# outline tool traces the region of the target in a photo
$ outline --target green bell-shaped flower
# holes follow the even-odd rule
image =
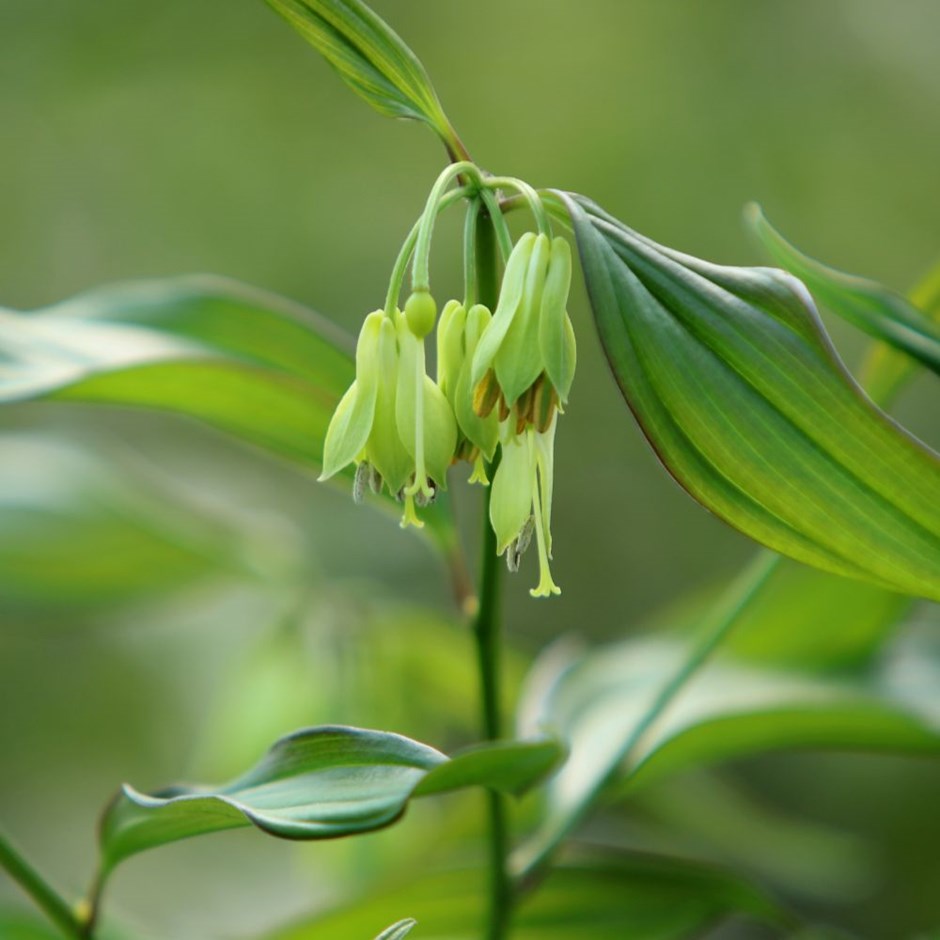
[[[472,359],[478,344],[493,317],[488,309],[478,303],[468,310],[457,301],[450,301],[443,310],[438,326],[437,341],[438,363],[438,385],[450,403],[457,421],[458,435],[455,457],[473,463],[474,469],[469,481],[488,484],[484,462],[492,460],[498,441],[498,421],[495,413],[482,418],[474,411],[471,378]]]
[[[434,500],[437,488],[446,489],[446,472],[454,456],[457,440],[457,426],[450,403],[436,383],[425,372],[424,340],[413,333],[406,315],[398,311],[396,318],[399,357],[395,403],[395,421],[399,438],[413,461],[414,479],[402,492],[405,508],[402,525],[421,525],[415,511],[415,504],[425,505]]]
[[[356,378],[339,403],[330,422],[324,444],[323,468],[319,480],[327,480],[353,462],[362,459],[374,422],[377,396],[380,382],[379,353],[383,322],[386,318],[380,309],[367,316],[360,331],[356,349]]]
[[[529,592],[537,598],[561,593],[551,576],[549,563],[552,547],[550,526],[553,483],[553,451],[556,422],[554,418],[545,432],[540,432],[529,426],[522,434],[514,434],[505,424],[506,432],[502,441],[501,460],[494,477],[490,501],[490,521],[497,538],[497,554],[505,554],[510,570],[515,571],[534,531],[537,543],[540,572],[539,584]]]
[[[395,497],[404,502],[402,525],[422,525],[416,514],[416,505],[428,505],[438,489],[446,487],[446,471],[453,457],[457,437],[456,424],[449,402],[424,370],[423,341],[414,336],[402,311],[396,311],[394,321],[379,310],[368,315],[359,334],[356,355],[356,378],[335,410],[325,438],[322,481],[330,478],[354,461],[357,465],[353,497],[361,501],[367,486],[377,493],[384,487]]]
[[[373,489],[379,491],[383,480],[392,496],[397,497],[411,481],[415,468],[414,460],[399,435],[397,425],[397,393],[400,368],[400,359],[396,327],[388,316],[383,316],[378,353],[378,386],[373,424],[366,446],[365,462],[372,469],[369,481]],[[379,487],[375,486],[374,474],[378,474]]]
[[[513,417],[509,424],[517,435],[530,425],[543,433],[549,428],[555,414],[567,401],[576,366],[576,342],[566,307],[571,278],[571,253],[567,242],[562,237],[551,240],[544,234],[526,233],[516,244],[507,263],[496,311],[474,353],[471,371],[474,411],[485,418],[496,408],[501,422]]]

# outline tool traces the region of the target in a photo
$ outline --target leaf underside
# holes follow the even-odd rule
[[[146,849],[204,833],[251,825],[277,837],[301,840],[333,838],[372,831],[394,823],[404,812],[411,798],[478,785],[518,794],[546,775],[557,763],[562,753],[558,744],[551,740],[505,743],[471,749],[451,759],[434,749],[397,734],[338,726],[324,726],[300,731],[279,740],[258,764],[238,779],[220,787],[176,786],[148,795],[126,785],[104,812],[100,835],[103,872],[109,872],[119,861]]]

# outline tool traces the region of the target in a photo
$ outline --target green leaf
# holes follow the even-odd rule
[[[528,742],[504,741],[480,745],[466,749],[448,762],[433,768],[415,788],[413,796],[424,796],[476,785],[484,786],[504,792],[521,795],[535,783],[545,778],[558,764],[564,753],[554,739]]]
[[[661,247],[617,222],[583,197],[559,193],[573,220],[585,277],[602,343],[622,392],[654,450],[677,481],[704,506],[757,541],[802,562],[909,594],[940,600],[940,459],[874,406],[846,372],[827,339],[813,304],[800,282],[777,270],[720,267]]]
[[[52,399],[149,406],[193,416],[283,456],[319,466],[326,427],[336,403],[355,377],[347,338],[327,322],[284,300],[221,279],[196,277],[115,285],[31,314],[3,313],[2,352],[10,350],[15,357],[3,367],[2,400]]]
[[[691,678],[669,708],[624,757],[624,752],[639,722],[690,652],[685,645],[654,638],[645,638],[600,648],[578,657],[549,653],[537,667],[521,709],[523,729],[533,727],[556,734],[570,746],[570,759],[548,785],[550,811],[542,828],[524,854],[537,854],[580,817],[615,770],[631,789],[688,768],[779,749],[819,747],[892,751],[940,756],[940,722],[935,693],[940,677],[940,656],[915,644],[900,648],[875,671],[856,678],[834,678],[761,667],[726,658],[711,661]]]
[[[860,380],[876,402],[881,403],[897,392],[916,370],[916,363],[908,356],[883,343],[876,343],[868,353],[860,369]],[[908,293],[908,298],[913,306],[922,311],[934,322],[940,322],[940,264],[938,264]]]
[[[418,922],[412,918],[406,918],[390,926],[375,938],[375,940],[400,940],[408,935]]]
[[[513,919],[512,940],[567,940],[572,937],[589,937],[593,940],[674,940],[691,936],[733,914],[745,915],[765,923],[776,923],[780,918],[772,903],[750,885],[719,869],[648,855],[612,856],[563,865],[552,871],[534,893],[524,898]],[[428,872],[421,879],[374,892],[350,905],[275,932],[268,940],[313,940],[327,935],[332,940],[361,940],[404,906],[415,913],[423,940],[475,940],[482,935],[486,898],[485,873],[476,869]]]
[[[196,419],[278,457],[288,459],[314,471],[321,469],[325,434],[335,407],[355,378],[350,339],[328,321],[290,301],[224,279],[201,276],[111,286],[29,314],[0,311],[0,401],[44,400],[152,408]],[[445,549],[454,538],[446,496],[425,513],[429,531]],[[392,507],[390,499],[376,503]]]
[[[920,310],[901,295],[874,281],[839,271],[814,260],[801,252],[772,227],[757,204],[750,204],[745,211],[746,222],[773,260],[792,274],[803,280],[818,300],[833,312],[843,317],[873,336],[908,354],[933,371],[940,374],[940,324]]]
[[[325,839],[372,831],[396,822],[413,796],[445,792],[475,784],[518,793],[534,783],[558,761],[560,746],[551,741],[520,742],[476,748],[450,760],[439,751],[396,734],[337,726],[325,726],[300,731],[279,740],[259,763],[240,778],[220,787],[176,786],[147,796],[126,785],[106,810],[101,825],[102,872],[106,873],[122,860],[138,852],[173,841],[219,830],[252,825],[272,835],[292,839]]]
[[[463,155],[463,148],[444,112],[422,64],[396,33],[361,0],[265,0],[279,14],[324,57],[350,87],[376,110],[384,115],[421,121],[435,131],[454,156]]]

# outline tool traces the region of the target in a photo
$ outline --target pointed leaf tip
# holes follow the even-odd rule
[[[823,305],[870,335],[887,343],[910,356],[935,373],[940,374],[940,324],[898,293],[872,280],[842,272],[821,263],[801,252],[772,226],[757,203],[748,203],[744,209],[745,224],[774,261],[796,277],[801,278]]]
[[[414,918],[405,918],[391,925],[380,933],[374,940],[403,940],[410,932],[416,926],[417,922]]]
[[[453,156],[465,156],[465,151],[443,110],[424,67],[408,46],[379,16],[360,0],[265,0],[269,6],[285,20],[324,57],[351,89],[381,114],[420,121],[432,127]]]
[[[100,828],[101,869],[105,876],[121,861],[144,850],[197,835],[251,825],[271,835],[287,839],[314,840],[348,836],[384,828],[400,818],[413,797],[445,793],[469,786],[481,786],[517,794],[544,777],[560,759],[560,745],[551,741],[500,742],[475,748],[451,759],[436,749],[398,734],[341,726],[322,726],[299,731],[278,740],[255,766],[238,778],[222,786],[174,786],[147,795],[125,785],[104,812]]]
[[[583,197],[558,193],[571,215],[598,331],[615,378],[649,442],[672,475],[697,501],[750,537],[799,561],[915,596],[940,599],[940,459],[871,403],[838,359],[805,288],[794,278],[775,269],[726,267],[705,262],[662,246],[629,228]]]

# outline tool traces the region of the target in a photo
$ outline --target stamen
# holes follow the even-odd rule
[[[373,494],[378,495],[381,493],[383,485],[383,479],[379,471],[374,465],[370,465],[369,483],[369,487]]]
[[[475,413],[482,418],[488,417],[496,406],[501,394],[494,370],[490,368],[474,389],[472,406]]]
[[[367,486],[370,480],[372,468],[368,461],[363,460],[357,465],[354,476],[352,492],[354,503],[359,504],[363,503]]]
[[[433,479],[428,478],[430,493],[422,489],[417,491],[414,497],[415,505],[419,508],[425,508],[436,503],[437,493],[437,486]]]
[[[525,553],[529,546],[535,530],[535,521],[534,516],[530,516],[526,521],[516,540],[520,555]]]

